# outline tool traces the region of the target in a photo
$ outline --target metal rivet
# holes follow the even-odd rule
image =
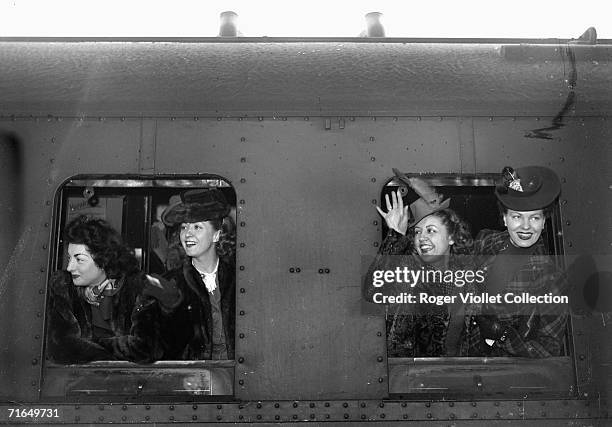
[[[195,405],[192,405],[192,409],[195,410],[197,410],[197,405],[193,404]]]
[[[290,273],[294,273],[295,271],[295,270],[292,266],[290,269],[289,267],[289,271]]]
[[[376,160],[375,157],[371,157],[370,160],[373,162]]]
[[[328,274],[330,273],[330,269],[329,268],[325,268],[324,271],[327,275]]]
[[[373,142],[374,140],[375,142],[375,137],[372,136],[368,139]]]
[[[431,408],[431,403],[430,402],[426,402],[425,406],[429,408],[430,406]]]
[[[380,404],[379,402],[379,406],[380,408],[384,408],[385,406],[385,405],[382,401]]]
[[[474,408],[475,406],[476,408],[477,404],[476,402],[472,402],[471,404]]]
[[[243,421],[244,417],[243,415],[239,415],[238,417],[241,421],[242,419]]]
[[[45,289],[39,289],[38,293],[42,295],[42,293],[43,295],[45,291],[43,290]]]
[[[365,420],[366,419],[366,415],[364,414],[362,414],[361,417],[361,419]]]
[[[40,335],[36,334],[34,337],[34,339],[38,339],[36,340],[40,339]]]
[[[279,408],[280,406],[280,404],[279,403],[275,403],[274,406],[275,408]]]
[[[242,380],[239,380],[239,385],[244,385],[244,380],[240,379]]]
[[[246,179],[245,178],[241,178],[240,181],[240,183],[245,183],[246,181]]]
[[[46,268],[42,267],[38,270],[42,273],[44,273],[45,269]]]
[[[381,413],[380,416],[380,418],[384,418],[387,416],[383,413]]]
[[[47,248],[47,244],[43,244],[42,247],[43,250],[46,250]]]
[[[379,383],[383,383],[384,382],[384,378],[380,377],[379,376],[378,381]]]
[[[244,248],[246,246],[244,242],[243,244],[242,241],[239,246],[242,248]]]
[[[318,268],[318,273],[321,274],[325,273],[324,272],[324,270],[320,268],[319,270]]]
[[[401,407],[405,407],[403,408],[407,407],[407,403],[406,402],[402,402]]]
[[[242,316],[245,315],[245,311],[243,310],[242,310],[238,313]]]
[[[378,221],[376,219],[374,222],[373,220],[373,225],[377,226],[378,225]]]
[[[245,293],[245,291],[246,293],[245,288],[240,288],[240,293]]]
[[[330,403],[329,402],[325,402],[324,406],[326,407],[330,407]]]
[[[258,402],[256,406],[259,410],[260,409],[262,408],[262,403],[260,402]]]
[[[258,420],[261,420],[262,419],[262,415],[260,414],[258,414],[257,417]]]
[[[246,204],[245,203],[245,201],[246,200],[242,199],[238,202],[242,205]]]
[[[301,271],[301,270],[299,267],[295,269],[296,273],[300,273]]]
[[[239,336],[239,338],[244,339],[245,335],[244,333],[240,333]]]
[[[344,419],[348,419],[349,418],[349,414],[347,413],[344,414]]]
[[[377,359],[378,362],[383,362],[384,358],[382,356],[378,356]]]
[[[245,163],[246,162],[246,158],[244,157],[243,156],[240,160],[241,163]]]
[[[45,224],[44,222],[44,227],[47,228],[49,227],[49,223],[47,221]]]
[[[408,419],[408,414],[403,414],[403,419]]]
[[[197,416],[195,415],[193,415],[192,418],[192,420],[195,420],[193,421],[197,420]]]
[[[243,357],[239,357],[238,361],[239,363],[243,363],[244,362],[244,358]]]
[[[570,226],[571,225],[571,221],[569,220],[567,220],[566,223],[567,226]]]
[[[31,363],[33,364],[31,365],[36,365],[38,363],[38,359],[34,358]]]
[[[371,182],[374,183],[376,182],[376,178],[372,177],[374,178],[371,178]]]
[[[241,142],[245,142],[246,140],[246,138],[245,137],[241,137],[240,140]]]
[[[379,246],[379,242],[374,242],[373,245],[374,247],[378,247]]]
[[[449,402],[449,407],[454,407],[454,402]]]
[[[432,414],[430,413],[428,413],[427,416],[427,418],[432,418]]]
[[[279,415],[275,415],[275,420],[280,420],[280,416]]]
[[[246,270],[245,269],[245,266],[241,265],[240,267],[239,265],[239,270],[242,271]]]
[[[347,402],[344,402],[342,406],[345,408],[349,408],[347,407],[349,406]]]
[[[377,336],[380,336],[378,337],[382,336],[382,332],[378,331],[380,332],[377,332]]]
[[[245,225],[247,224],[243,221],[244,222],[240,222],[240,226],[243,227],[247,226]]]
[[[360,407],[365,408],[366,406],[365,402],[362,402],[360,405]]]
[[[495,403],[494,401],[494,406],[500,406],[500,404],[497,400]]]
[[[584,354],[580,354],[579,357],[579,358],[581,361],[585,360],[586,356]]]

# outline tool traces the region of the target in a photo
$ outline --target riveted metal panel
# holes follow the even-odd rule
[[[176,122],[158,124],[157,171],[212,172],[226,177],[235,184],[238,201],[237,342],[237,396],[248,399],[345,397],[385,395],[387,387],[382,364],[376,362],[384,348],[379,335],[382,321],[375,318],[376,325],[361,315],[361,255],[375,253],[373,242],[379,238],[371,221],[377,217],[371,201],[378,198],[379,183],[371,181],[371,142],[363,124],[347,120],[344,131],[335,126],[326,132],[324,119],[280,118],[274,120],[198,120],[181,126]],[[364,205],[371,206],[371,211],[362,209]]]
[[[596,401],[546,400],[527,401],[521,400],[507,400],[471,401],[467,400],[445,401],[382,401],[378,400],[298,401],[277,400],[273,401],[245,401],[238,403],[217,402],[213,403],[165,403],[135,404],[131,403],[105,404],[44,404],[39,406],[56,410],[59,417],[21,419],[9,416],[11,406],[1,405],[0,424],[8,423],[12,424],[39,423],[43,424],[86,423],[106,424],[151,423],[195,424],[202,423],[243,423],[262,425],[268,423],[285,424],[310,422],[321,423],[362,423],[366,425],[398,422],[422,425],[470,425],[485,421],[490,425],[558,425],[591,425],[595,419],[606,425],[608,413],[600,408]]]
[[[23,153],[23,167],[21,173],[24,191],[23,196],[23,228],[17,232],[19,236],[12,256],[15,261],[7,266],[2,277],[2,297],[0,303],[0,322],[7,333],[3,337],[3,350],[1,354],[0,365],[2,370],[0,394],[6,398],[32,401],[37,398],[40,386],[40,371],[42,352],[45,301],[50,247],[50,235],[53,224],[52,211],[55,192],[60,183],[69,176],[79,173],[136,173],[138,163],[139,121],[83,121],[76,119],[49,118],[42,120],[31,119],[0,122],[0,129],[13,134]]]

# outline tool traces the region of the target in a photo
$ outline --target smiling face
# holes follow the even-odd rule
[[[83,244],[76,244],[70,243],[68,247],[68,262],[67,271],[71,274],[73,282],[75,286],[91,286],[101,284],[106,278],[106,272],[96,264],[87,246]]]
[[[433,215],[429,215],[421,220],[414,228],[414,243],[417,253],[424,262],[431,263],[443,256],[449,255],[451,246],[454,242],[446,227],[443,223],[441,218]]]
[[[214,243],[219,240],[220,231],[215,229],[210,221],[200,221],[202,222],[188,223],[182,223],[180,230],[180,239],[187,256],[194,258],[199,258],[214,253],[215,249]]]
[[[535,244],[539,238],[544,228],[545,222],[545,218],[543,210],[527,211],[516,211],[508,209],[503,215],[503,221],[508,230],[511,242],[517,247],[528,248]]]

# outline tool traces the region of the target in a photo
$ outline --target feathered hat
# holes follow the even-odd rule
[[[438,211],[449,208],[450,204],[450,198],[445,198],[423,179],[416,177],[408,177],[395,168],[392,169],[398,179],[409,186],[419,197],[419,198],[408,206],[413,216],[409,222],[409,227],[412,227],[420,222],[424,218]]]
[[[512,210],[519,211],[532,211],[542,209],[552,204],[559,194],[561,189],[560,181],[555,172],[548,168],[540,166],[530,166],[514,169],[506,165],[502,172],[502,180],[496,187],[495,194],[499,201],[506,207]]]

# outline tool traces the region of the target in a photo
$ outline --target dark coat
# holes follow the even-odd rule
[[[140,294],[148,281],[142,272],[137,272],[119,279],[123,282],[117,294],[113,296],[112,312],[110,322],[114,336],[95,340],[93,332],[92,315],[92,307],[79,293],[67,271],[58,271],[52,276],[49,288],[50,294],[49,298],[48,353],[51,360],[58,363],[82,363],[98,360],[126,360],[136,362],[150,362],[162,357],[163,351],[159,339],[160,307],[155,299]]]
[[[213,331],[211,305],[208,292],[198,272],[191,264],[191,259],[187,258],[181,268],[169,272],[166,278],[175,282],[182,295],[182,300],[179,306],[167,317],[162,334],[165,338],[167,352],[163,359],[178,360],[200,360],[212,358],[212,338]],[[217,276],[221,298],[220,304],[228,359],[234,359],[235,305],[235,269],[233,263],[220,257]]]

